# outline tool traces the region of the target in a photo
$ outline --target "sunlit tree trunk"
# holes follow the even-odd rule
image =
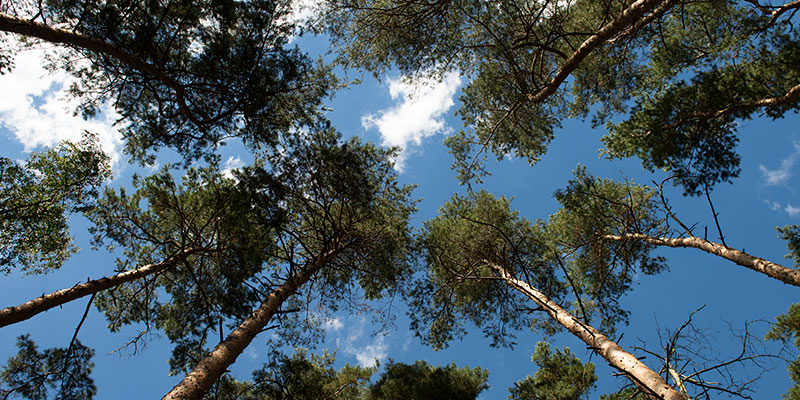
[[[268,295],[261,305],[205,357],[195,367],[188,375],[161,399],[163,400],[184,400],[201,399],[210,389],[214,382],[222,376],[251,342],[266,326],[284,302],[334,257],[335,252],[331,251],[324,256],[310,263],[299,272],[287,280],[279,287]]]
[[[685,400],[687,399],[671,386],[660,376],[616,343],[589,325],[581,321],[527,283],[513,277],[502,267],[496,264],[487,262],[488,266],[492,268],[509,286],[522,293],[538,305],[562,326],[585,343],[590,348],[603,358],[613,367],[621,371],[643,392],[653,398],[668,400]]]

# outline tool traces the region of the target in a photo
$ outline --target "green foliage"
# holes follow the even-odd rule
[[[793,340],[796,348],[800,349],[800,303],[795,303],[789,307],[787,311],[776,318],[776,322],[770,329],[766,336],[766,339],[773,340],[778,340],[786,342]],[[800,262],[800,225],[791,225],[782,228],[778,227],[779,237],[787,241],[787,246],[790,252],[786,257],[793,259],[796,267]],[[792,400],[800,400],[800,357],[788,364],[789,376],[795,384],[789,390],[784,396],[785,399]]]
[[[63,142],[57,148],[32,153],[28,160],[20,163],[6,158],[0,158],[0,269],[7,274],[14,268],[26,273],[42,273],[58,269],[69,256],[77,250],[68,231],[67,219],[69,214],[87,212],[93,207],[99,188],[110,175],[107,156],[98,148],[94,135],[88,134],[81,143]]]
[[[529,222],[510,209],[510,202],[504,198],[497,198],[486,192],[482,191],[461,196],[456,195],[440,209],[440,215],[426,223],[419,242],[429,270],[427,276],[415,285],[410,313],[412,329],[427,342],[437,347],[444,347],[448,341],[463,334],[465,320],[483,328],[484,332],[497,345],[512,346],[515,331],[525,327],[530,323],[529,316],[519,311],[526,308],[527,300],[499,280],[493,279],[495,275],[486,263],[501,264],[512,273],[525,278],[556,301],[563,297],[565,289],[552,272],[552,266],[546,259],[547,246],[542,225]]]
[[[657,216],[658,206],[651,188],[629,183],[618,183],[611,180],[595,178],[587,173],[584,167],[579,166],[565,189],[556,191],[554,196],[561,205],[560,209],[548,219],[547,232],[558,253],[560,262],[565,263],[573,286],[581,295],[580,312],[590,315],[597,311],[601,318],[601,329],[608,334],[612,333],[616,322],[627,320],[627,313],[619,307],[618,300],[624,293],[630,290],[637,269],[646,274],[657,274],[666,268],[663,257],[650,257],[653,247],[639,240],[616,241],[603,239],[603,235],[650,234],[659,230],[662,222]]]
[[[432,366],[423,361],[418,361],[414,364],[403,364],[390,361],[385,371],[377,382],[369,388],[368,394],[365,398],[369,400],[415,400],[432,399],[455,400],[474,400],[483,390],[487,388],[488,372],[479,367],[471,368],[467,367],[459,368],[453,363],[445,367],[437,366]]]
[[[532,356],[532,360],[538,368],[533,377],[529,376],[515,383],[513,387],[509,388],[510,394],[509,399],[516,400],[573,400],[588,399],[588,393],[593,388],[597,378],[594,372],[594,366],[591,362],[584,364],[565,347],[563,351],[558,349],[553,352],[547,342],[538,342]]]
[[[791,258],[795,264],[796,267],[800,265],[800,225],[792,225],[784,227],[777,227],[776,229],[779,233],[779,238],[787,241],[787,248],[789,249],[790,253],[786,255],[787,258]]]
[[[328,399],[345,400],[356,400],[361,398],[375,369],[346,365],[338,370],[333,368],[335,355],[326,352],[320,355],[310,354],[299,348],[291,357],[284,355],[274,355],[270,362],[254,372],[252,382],[238,382],[228,376],[219,381],[213,391],[206,395],[205,399],[231,400],[235,399],[250,400],[324,400]]]
[[[329,130],[314,134],[299,134],[286,139],[284,148],[233,174],[235,179],[224,175],[215,163],[205,168],[187,170],[181,182],[176,182],[168,167],[148,178],[134,180],[135,192],[130,195],[124,190],[106,192],[92,216],[98,241],[121,246],[127,259],[120,266],[155,263],[189,250],[197,252],[160,274],[124,284],[99,295],[97,305],[107,315],[112,330],[137,321],[161,330],[176,345],[171,362],[173,371],[190,370],[198,356],[202,356],[211,335],[223,335],[223,328],[232,328],[262,302],[265,297],[302,268],[331,253],[334,257],[283,307],[288,310],[313,306],[332,311],[344,304],[356,304],[359,298],[371,299],[402,290],[412,269],[408,220],[416,205],[410,198],[412,187],[398,185],[391,161],[392,153],[354,139],[342,144],[337,133]],[[279,317],[278,335],[297,344],[306,343],[314,334],[313,323],[298,316]]]
[[[646,187],[593,178],[579,167],[566,189],[556,192],[555,198],[563,205],[547,222],[532,223],[511,210],[509,201],[482,191],[454,197],[442,207],[438,216],[425,224],[419,243],[430,273],[416,284],[410,314],[413,329],[426,341],[438,347],[463,334],[466,320],[482,328],[495,345],[513,345],[513,332],[530,325],[550,333],[560,328],[543,313],[526,313],[519,310],[530,310],[530,301],[498,279],[488,264],[501,266],[518,279],[523,280],[588,323],[596,316],[600,319],[600,329],[612,336],[616,324],[627,321],[627,314],[619,305],[619,298],[630,290],[636,273],[655,274],[665,269],[663,258],[649,256],[652,247],[638,240],[617,241],[604,239],[604,235],[651,232],[659,226],[653,192]]]
[[[650,62],[643,68],[630,118],[620,124],[608,124],[610,133],[604,140],[612,157],[638,156],[646,169],[666,169],[679,178],[675,181],[683,186],[686,194],[695,195],[702,193],[705,187],[721,182],[728,182],[739,174],[739,156],[736,150],[738,121],[748,119],[762,112],[762,106],[748,105],[762,99],[782,97],[800,81],[800,53],[797,49],[800,42],[800,31],[792,25],[789,19],[779,18],[775,24],[768,25],[770,14],[749,4],[717,0],[687,4],[661,22],[649,40]],[[781,118],[787,111],[798,110],[797,96],[765,107],[763,113],[772,118]]]
[[[378,74],[393,66],[409,76],[428,75],[438,76],[449,70],[457,70],[472,81],[464,88],[459,112],[466,129],[447,140],[464,180],[473,178],[481,165],[471,163],[474,152],[484,144],[500,158],[512,154],[536,162],[544,152],[562,118],[572,113],[564,90],[537,103],[528,99],[550,82],[555,72],[569,55],[600,26],[615,16],[625,3],[620,1],[575,1],[567,9],[556,2],[534,2],[511,0],[489,3],[473,0],[420,2],[401,0],[330,0],[331,11],[323,20],[340,54],[339,61],[346,66],[362,68]],[[613,50],[603,50],[590,57],[578,83],[597,81],[590,76],[606,76],[603,90],[595,88],[578,90],[582,109],[588,107],[586,98],[602,97],[614,109],[620,108],[629,67],[629,58],[636,58],[620,44]]]
[[[347,365],[337,370],[333,366],[336,354],[324,353],[320,355],[310,354],[299,348],[291,357],[273,353],[271,361],[253,373],[252,380],[248,382],[240,382],[228,376],[218,381],[214,389],[204,398],[208,400],[290,400],[413,400],[432,399],[455,400],[473,400],[487,387],[488,371],[479,368],[457,367],[454,363],[447,366],[432,366],[423,361],[418,361],[414,364],[407,364],[390,361],[374,384],[370,384],[370,379],[378,368],[366,368]]]
[[[796,348],[800,348],[800,303],[795,303],[788,308],[787,312],[778,316],[775,323],[767,334],[765,339],[776,340],[787,342],[793,339]],[[788,365],[789,376],[795,383],[783,397],[789,400],[796,400],[800,399],[800,357]]]
[[[600,400],[649,400],[649,397],[637,389],[633,387],[627,387],[617,392],[610,394],[599,396]]]
[[[30,339],[30,335],[25,335],[17,338],[17,346],[19,350],[16,356],[9,358],[8,363],[0,373],[0,380],[4,387],[0,387],[0,392],[6,399],[10,396],[17,396],[32,400],[56,399],[61,400],[87,400],[93,398],[96,393],[96,388],[90,374],[94,366],[91,360],[94,354],[94,350],[83,345],[77,339],[67,348],[53,348],[39,352],[34,342]]]
[[[720,0],[675,2],[646,25],[642,19],[596,48],[578,63],[559,89],[546,96],[537,97],[580,45],[632,3],[619,1],[534,2],[507,0],[490,3],[471,0],[421,2],[404,0],[328,0],[332,10],[324,20],[345,66],[363,68],[378,74],[393,66],[409,76],[438,75],[453,69],[470,79],[463,92],[459,111],[465,127],[459,134],[446,139],[462,181],[479,178],[484,173],[479,152],[492,151],[499,159],[509,155],[527,158],[532,163],[539,160],[563,118],[591,116],[595,127],[621,115],[623,122],[607,124],[610,134],[603,139],[609,157],[639,157],[647,170],[664,169],[679,177],[672,182],[683,186],[686,194],[695,195],[720,182],[728,182],[739,174],[737,122],[762,112],[773,119],[798,109],[798,96],[782,97],[800,82],[800,31],[793,22],[792,6],[772,18],[774,8],[757,3]],[[757,103],[762,99],[776,99],[772,102]]]
[[[306,124],[318,114],[321,100],[336,86],[329,68],[316,64],[288,42],[296,31],[289,17],[292,2],[284,0],[257,0],[244,2],[229,0],[194,0],[133,2],[117,0],[99,2],[78,0],[50,0],[39,3],[40,9],[19,17],[30,18],[38,10],[39,21],[100,40],[154,68],[157,73],[143,71],[117,54],[100,53],[77,46],[70,46],[71,52],[65,52],[56,64],[79,78],[70,91],[82,101],[79,111],[86,116],[97,114],[100,103],[109,100],[122,116],[127,152],[138,160],[152,163],[155,150],[164,145],[179,152],[189,161],[210,155],[210,150],[228,137],[237,136],[254,148],[277,143],[279,134]]]

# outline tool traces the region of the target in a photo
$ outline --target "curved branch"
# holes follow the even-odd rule
[[[46,294],[16,306],[8,307],[0,310],[0,327],[6,326],[26,320],[40,313],[85,296],[94,294],[107,289],[150,275],[164,271],[189,256],[205,250],[203,249],[188,249],[177,255],[169,258],[159,263],[147,265],[112,276],[89,281],[69,288]]]
[[[677,128],[689,122],[696,121],[704,121],[723,117],[739,111],[746,111],[762,107],[772,107],[784,104],[792,100],[800,94],[800,84],[797,84],[781,96],[766,98],[731,106],[726,108],[714,111],[693,112],[682,116],[675,122],[661,128],[668,130]]]
[[[752,270],[766,275],[770,277],[795,286],[800,286],[800,270],[795,270],[746,253],[720,244],[696,237],[673,238],[659,237],[654,237],[643,234],[626,234],[621,236],[611,235],[606,235],[600,236],[604,239],[619,241],[632,240],[640,240],[654,245],[678,248],[695,248],[721,257]]]
[[[206,125],[214,120],[201,120],[194,114],[185,101],[185,87],[156,66],[145,61],[111,44],[101,40],[67,30],[48,26],[44,24],[31,21],[0,12],[0,31],[8,32],[37,38],[52,43],[62,43],[84,49],[93,52],[108,55],[146,74],[153,76],[167,86],[175,91],[177,102],[182,114],[193,123],[199,126]]]

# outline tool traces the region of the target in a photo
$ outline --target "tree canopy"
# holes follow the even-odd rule
[[[325,324],[338,315],[369,315],[387,330],[405,310],[412,334],[439,351],[479,330],[497,352],[517,346],[533,350],[532,364],[508,390],[510,399],[587,399],[607,376],[579,358],[581,350],[621,378],[616,391],[602,390],[601,399],[706,399],[722,396],[749,398],[762,371],[785,361],[793,384],[784,398],[800,400],[800,360],[786,347],[800,349],[800,305],[796,304],[770,324],[762,343],[746,321],[743,330],[717,333],[741,346],[731,357],[717,355],[691,314],[683,325],[652,328],[633,318],[629,302],[638,282],[671,273],[664,248],[682,248],[685,254],[706,255],[775,285],[800,286],[800,224],[776,227],[794,265],[785,265],[726,241],[711,193],[742,174],[741,126],[746,120],[786,118],[800,109],[800,32],[796,25],[800,2],[764,3],[754,0],[540,0],[327,0],[318,3],[308,25],[300,25],[299,2],[288,0],[82,0],[0,1],[0,74],[13,73],[19,52],[48,48],[47,68],[72,75],[68,93],[79,105],[70,111],[89,121],[110,106],[134,172],[117,181],[95,134],[84,132],[84,140],[35,151],[18,161],[13,154],[0,155],[0,266],[7,282],[71,268],[68,259],[77,252],[75,226],[104,256],[104,273],[50,292],[31,292],[24,302],[0,309],[0,327],[18,324],[86,296],[89,302],[68,346],[40,349],[29,333],[17,337],[17,350],[0,373],[0,393],[6,398],[93,399],[98,391],[93,376],[95,349],[77,339],[93,306],[105,317],[109,332],[138,331],[126,345],[135,348],[161,334],[169,345],[169,373],[180,378],[164,399],[475,399],[489,387],[488,369],[417,361],[355,366],[335,362],[334,354],[314,348],[324,342]],[[345,87],[342,76],[355,71],[383,79],[394,73],[433,85],[451,72],[464,78],[456,114],[463,126],[445,138],[460,185],[427,221],[414,219],[419,204],[413,180],[396,162],[404,148],[381,148],[353,132],[338,132],[328,107],[330,97]],[[637,157],[650,184],[596,177],[582,164],[552,195],[553,207],[522,212],[512,190],[495,193],[488,182],[493,167],[521,158],[534,170],[571,118],[602,132],[600,155],[607,161]],[[687,219],[673,204],[705,196],[719,240],[708,237],[708,223]],[[266,361],[246,379],[231,366],[268,335]],[[330,52],[315,59],[304,47],[303,33],[330,40]],[[222,161],[224,145],[240,146],[248,161],[236,169]],[[648,329],[660,337],[659,348],[623,336]],[[551,348],[561,333],[578,346]],[[763,305],[764,316],[777,314],[770,303]],[[747,296],[746,290],[730,288],[730,296]],[[782,166],[789,176],[794,159]]]

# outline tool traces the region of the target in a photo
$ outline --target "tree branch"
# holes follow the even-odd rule
[[[673,238],[659,237],[655,237],[643,234],[627,234],[619,236],[613,235],[604,235],[600,237],[603,239],[619,241],[632,240],[640,240],[654,245],[678,248],[695,248],[721,257],[752,270],[766,275],[770,277],[795,286],[800,286],[800,270],[795,270],[746,253],[720,244],[696,237]]]
[[[2,327],[26,320],[40,313],[69,302],[73,300],[153,274],[163,271],[189,256],[206,250],[194,248],[186,250],[159,263],[147,265],[112,276],[89,281],[69,288],[46,294],[16,306],[8,307],[0,310],[0,327]]]
[[[128,65],[141,72],[154,77],[170,88],[175,91],[177,102],[182,114],[193,123],[198,126],[207,125],[214,122],[213,120],[202,120],[197,117],[186,103],[185,96],[185,87],[156,66],[145,61],[107,42],[81,34],[63,29],[51,27],[44,24],[15,17],[4,13],[0,13],[0,31],[8,32],[37,38],[52,43],[61,43],[80,48],[93,52],[110,56]]]

